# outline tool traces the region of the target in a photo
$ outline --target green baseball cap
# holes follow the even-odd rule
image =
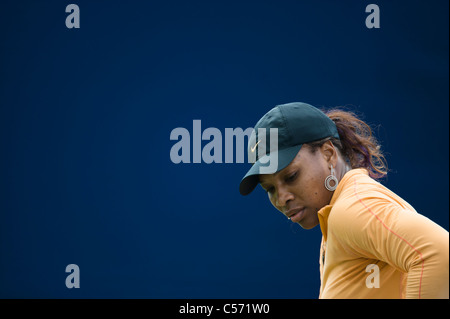
[[[248,144],[248,159],[254,163],[240,183],[239,191],[243,195],[248,195],[253,191],[259,182],[259,174],[272,174],[282,170],[290,164],[300,150],[303,144],[313,142],[328,137],[340,138],[335,123],[326,115],[322,111],[311,105],[300,102],[294,102],[276,106],[264,115],[256,124]]]

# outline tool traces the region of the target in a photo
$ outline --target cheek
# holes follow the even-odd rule
[[[304,192],[305,200],[307,200],[312,207],[322,207],[324,202],[326,202],[328,196],[327,191],[324,186],[324,181],[321,177],[313,176],[309,176],[305,184]]]

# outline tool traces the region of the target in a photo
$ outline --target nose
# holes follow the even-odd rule
[[[277,192],[277,196],[275,202],[277,207],[285,207],[289,201],[294,199],[294,195],[288,190],[284,187],[280,187]]]

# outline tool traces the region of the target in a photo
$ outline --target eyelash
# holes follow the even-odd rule
[[[291,182],[295,180],[297,176],[297,172],[294,173],[290,175],[290,176],[285,179],[285,180],[287,183]]]

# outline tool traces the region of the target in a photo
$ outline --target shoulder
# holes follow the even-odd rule
[[[330,227],[337,229],[342,229],[348,231],[359,231],[363,229],[367,229],[373,222],[379,223],[380,221],[393,222],[397,217],[397,212],[407,210],[416,213],[413,207],[399,196],[380,183],[371,178],[365,174],[353,174],[348,178],[342,180],[343,184],[340,192],[334,203],[330,213],[329,220]]]
[[[385,205],[395,205],[408,210],[415,211],[413,207],[406,201],[384,185],[368,176],[367,171],[363,169],[351,170],[352,173],[347,176],[347,173],[341,181],[342,182],[341,189],[333,204],[333,211],[350,211],[361,208],[380,204]]]

